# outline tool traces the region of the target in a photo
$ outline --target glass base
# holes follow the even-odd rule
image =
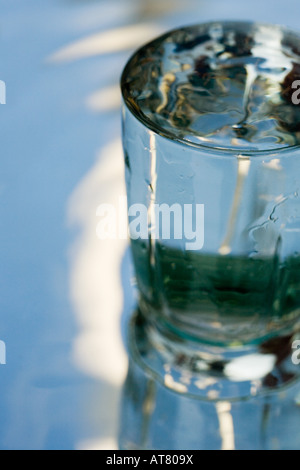
[[[296,370],[298,366],[288,367],[290,359],[286,353],[290,340],[285,339],[277,349],[273,347],[264,353],[258,350],[238,355],[230,359],[224,352],[219,351],[219,362],[210,362],[211,358],[208,351],[197,344],[193,348],[182,343],[171,345],[170,339],[161,338],[160,334],[147,324],[140,314],[136,313],[132,319],[130,326],[129,345],[129,370],[123,393],[119,439],[119,448],[123,450],[285,450],[300,450],[300,382],[296,380]],[[280,350],[281,354],[275,365],[267,355]],[[228,363],[237,376],[229,378],[224,371],[229,369]],[[238,361],[248,361],[249,365],[239,366]],[[203,364],[211,364],[207,369]],[[224,368],[224,360],[228,361]]]
[[[178,336],[169,331],[162,331],[154,324],[147,322],[138,310],[133,317],[129,329],[129,343],[130,353],[136,362],[159,382],[172,391],[204,400],[214,401],[226,399],[230,401],[244,399],[262,394],[269,393],[290,385],[300,377],[300,366],[293,362],[293,342],[299,338],[299,333],[291,334],[271,339],[257,345],[252,345],[226,348],[189,340]]]

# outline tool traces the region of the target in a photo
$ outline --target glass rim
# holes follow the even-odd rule
[[[300,45],[300,29],[298,31],[281,24],[256,21],[236,20],[216,20],[200,23],[193,23],[171,29],[147,42],[133,52],[127,61],[123,69],[120,80],[120,85],[123,102],[130,113],[143,125],[158,136],[165,138],[175,143],[201,150],[209,153],[230,155],[236,158],[237,156],[248,157],[254,157],[283,154],[294,151],[300,148],[300,143],[292,145],[287,145],[279,148],[259,149],[248,149],[240,147],[234,148],[225,147],[214,145],[208,145],[191,141],[185,138],[180,137],[174,133],[158,125],[145,115],[139,106],[127,96],[125,84],[129,69],[134,58],[144,50],[148,48],[155,42],[160,40],[162,41],[170,35],[183,30],[197,28],[198,26],[207,27],[217,24],[230,25],[255,25],[272,29],[275,28],[285,33],[293,36],[299,39],[299,47]]]

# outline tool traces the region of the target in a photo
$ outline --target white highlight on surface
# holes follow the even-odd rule
[[[90,376],[101,378],[113,385],[119,386],[123,383],[127,369],[127,358],[123,346],[120,328],[120,319],[123,306],[123,295],[120,275],[121,261],[127,245],[127,240],[105,240],[99,241],[96,234],[96,209],[99,203],[106,202],[116,205],[121,194],[125,196],[125,187],[123,183],[122,148],[119,140],[110,144],[101,151],[98,161],[74,192],[70,201],[69,212],[71,222],[79,224],[82,231],[80,238],[73,248],[71,255],[71,298],[80,328],[80,332],[74,342],[73,349],[73,360],[76,366]]]
[[[258,380],[263,378],[269,374],[273,369],[275,365],[276,361],[276,356],[271,354],[261,355],[263,354],[254,354],[242,357],[232,360],[225,368],[225,375],[232,380],[239,382],[250,380]]]
[[[291,67],[290,62],[290,57],[283,53],[282,50],[283,33],[279,26],[274,25],[272,30],[266,25],[261,25],[257,28],[255,36],[255,42],[252,48],[252,53],[254,57],[261,57],[261,54],[265,49],[266,42],[268,44],[268,48],[272,51],[272,55],[270,54],[268,58],[264,63],[264,67],[272,69],[274,67],[278,67],[278,62],[284,71],[282,73],[284,77],[287,69],[288,71]],[[279,91],[276,88],[274,91],[275,92]],[[279,81],[277,86],[280,87]]]
[[[90,440],[83,441],[78,443],[77,448],[76,450],[83,451],[92,451],[105,450],[110,451],[115,450],[119,450],[114,439],[106,438],[108,439]]]
[[[277,171],[281,171],[283,170],[280,159],[278,159],[276,158],[269,162],[265,163],[264,162],[264,167],[268,168],[269,169]]]
[[[157,181],[157,161],[156,140],[156,136],[154,132],[150,131],[150,173],[152,192],[151,191],[149,210],[150,232],[151,236],[150,240],[151,246],[151,250],[150,261],[151,265],[155,270],[155,252],[156,248],[155,233],[156,229],[155,224],[155,209],[154,205],[156,201]]]
[[[80,59],[86,57],[90,57],[96,55],[107,54],[136,48],[138,44],[142,44],[154,38],[162,32],[162,28],[156,25],[158,24],[144,23],[133,25],[120,27],[101,32],[84,38],[69,45],[59,50],[47,59],[51,62],[66,62]]]
[[[239,154],[238,159],[238,170],[236,187],[229,220],[228,225],[227,232],[223,242],[219,249],[219,253],[223,256],[229,255],[232,250],[232,245],[238,218],[242,205],[244,186],[250,170],[251,163],[249,158]]]
[[[164,381],[164,383],[166,387],[178,392],[179,393],[187,393],[188,390],[186,385],[183,384],[178,382],[174,381],[173,377],[169,374],[165,374]]]
[[[220,429],[220,434],[222,441],[222,451],[231,451],[235,450],[235,446],[234,427],[233,419],[231,413],[231,404],[227,402],[220,402],[216,404],[216,408],[219,421]]]
[[[114,86],[107,87],[100,90],[89,96],[86,101],[86,105],[89,110],[96,112],[103,112],[115,110],[121,108],[121,96],[120,89],[119,85],[112,85]]]

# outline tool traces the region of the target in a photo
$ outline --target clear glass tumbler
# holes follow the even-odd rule
[[[300,303],[300,109],[297,103],[300,73],[300,35],[281,27],[245,22],[216,22],[183,28],[168,33],[143,47],[129,60],[122,77],[123,111],[123,136],[131,243],[139,294],[139,309],[131,323],[129,339],[132,354],[163,386],[180,394],[206,400],[233,400],[256,396],[288,385],[297,380],[300,370],[295,357],[299,331]]]

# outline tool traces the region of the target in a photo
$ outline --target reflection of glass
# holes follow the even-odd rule
[[[300,417],[300,389],[299,382],[292,386],[274,393],[255,397],[251,396],[247,399],[226,401],[197,399],[179,390],[175,393],[159,381],[153,374],[149,374],[140,360],[140,356],[131,350],[127,380],[124,386],[122,403],[121,424],[119,432],[119,444],[121,449],[192,450],[277,450],[300,449],[299,421]],[[207,382],[213,382],[213,378],[206,378]]]
[[[138,51],[127,64],[122,79],[123,107],[123,136],[132,248],[140,296],[140,313],[132,330],[131,341],[143,364],[166,386],[178,392],[208,399],[231,399],[249,396],[287,383],[296,378],[299,368],[291,361],[291,344],[298,330],[300,314],[300,206],[299,201],[300,179],[300,109],[293,104],[293,84],[300,66],[300,36],[279,27],[247,23],[229,23],[214,23],[181,29],[167,34]],[[140,208],[139,224],[134,220]],[[146,207],[146,217],[141,215],[142,207]]]

